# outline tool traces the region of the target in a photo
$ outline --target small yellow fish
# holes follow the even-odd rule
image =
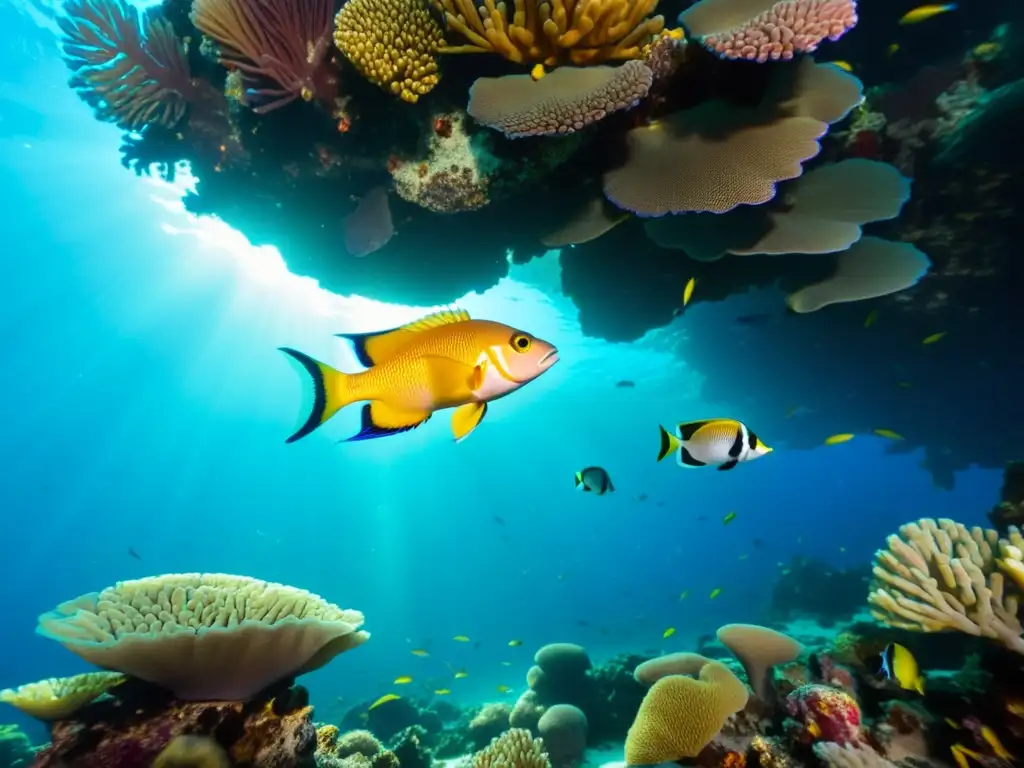
[[[880,428],[873,430],[874,434],[884,438],[898,441],[904,439],[903,436],[889,429]]]
[[[688,594],[688,590],[685,590],[680,593],[679,600],[681,601],[687,598]]]
[[[451,639],[458,642],[470,642],[470,638],[465,635],[456,635]]]
[[[893,43],[888,46],[887,51],[887,55],[892,56],[900,50],[900,45],[897,43]]]
[[[908,12],[899,20],[898,24],[903,25],[910,25],[922,22],[944,13],[956,10],[958,4],[954,3],[946,4],[928,4],[920,6]]]
[[[506,661],[504,661],[498,662],[503,666],[509,667],[512,666],[512,662]]]
[[[357,360],[368,368],[358,373],[343,373],[292,348],[282,347],[282,351],[298,364],[313,386],[315,397],[309,398],[312,407],[301,427],[286,442],[291,443],[312,433],[346,406],[363,401],[361,430],[345,442],[362,441],[403,433],[422,425],[438,410],[453,408],[451,430],[457,443],[476,429],[486,414],[488,403],[511,393],[549,370],[559,360],[555,346],[516,328],[496,322],[473,319],[463,310],[442,310],[400,328],[374,333],[338,334],[352,343]]]
[[[668,627],[663,633],[662,638],[666,639],[670,637],[676,633],[676,629],[673,627]]]
[[[368,712],[386,703],[400,699],[401,697],[393,693],[388,693],[379,698],[368,707]]]
[[[830,446],[844,443],[853,439],[855,435],[851,433],[840,433],[827,437],[823,444]]]
[[[546,75],[546,71],[543,64],[538,63],[532,68],[530,73],[531,77],[535,82],[540,80]]]
[[[869,328],[878,320],[880,313],[878,309],[871,311],[866,317],[864,321],[864,328]]]
[[[728,512],[723,519],[723,525],[727,525],[734,520],[737,516],[735,512]]]
[[[512,690],[509,686],[502,684],[496,686],[496,690],[500,693],[506,693]]]
[[[959,729],[961,725],[954,720],[948,717],[947,716],[944,720],[946,724],[955,729]]]
[[[835,61],[828,62],[844,71],[849,72],[853,72],[853,66],[848,61],[842,60],[833,60]]]
[[[958,768],[971,768],[967,758],[969,756],[980,762],[982,758],[981,754],[964,746],[963,744],[957,743],[951,747],[951,751]]]
[[[434,690],[434,694],[439,696],[448,695],[451,693],[450,689],[443,688]]]
[[[408,684],[412,682],[413,678],[407,675],[397,677],[394,681],[394,684]]]
[[[711,592],[708,599],[714,599],[718,597],[722,592],[722,588],[714,588]]]
[[[973,55],[977,58],[986,59],[993,56],[1001,51],[1001,46],[997,43],[989,41],[977,45],[972,51]]]
[[[522,646],[523,642],[522,640],[514,639],[508,642],[508,647],[518,647]]]
[[[1024,718],[1024,701],[1018,700],[1011,700],[1006,703],[1006,711],[1018,717]]]
[[[928,345],[933,344],[939,341],[946,336],[946,332],[938,332],[923,339],[921,343],[924,345]]]
[[[690,301],[692,297],[696,282],[695,278],[691,277],[686,284],[684,290],[682,303],[683,307],[686,307]]]
[[[1005,748],[993,730],[988,725],[983,725],[981,729],[981,735],[984,740],[992,749],[996,757],[1007,761],[1012,760],[1014,756]]]
[[[463,679],[469,676],[467,671],[463,670],[459,670],[454,673],[455,679]]]
[[[411,651],[412,655],[419,657],[429,657],[429,652],[423,649],[415,649]]]
[[[882,676],[898,685],[902,689],[916,692],[923,696],[925,692],[925,678],[921,673],[916,660],[912,653],[905,647],[896,643],[891,643],[883,650],[880,672]]]

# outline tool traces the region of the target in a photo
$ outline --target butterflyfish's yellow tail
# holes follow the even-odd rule
[[[312,402],[307,404],[303,411],[308,411],[308,418],[296,432],[285,441],[291,443],[308,435],[335,415],[339,410],[356,400],[351,396],[349,383],[350,375],[339,371],[330,366],[294,349],[282,347],[281,351],[299,364],[312,380]]]
[[[679,449],[681,445],[679,438],[669,432],[659,425],[661,439],[660,448],[657,459],[659,462],[674,451]]]

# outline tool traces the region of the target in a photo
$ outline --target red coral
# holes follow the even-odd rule
[[[805,741],[829,741],[844,745],[862,741],[860,725],[862,721],[860,708],[853,696],[845,691],[824,685],[811,684],[795,689],[786,699],[786,709],[801,729],[800,738]]]

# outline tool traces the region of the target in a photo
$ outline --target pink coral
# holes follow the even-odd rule
[[[823,740],[843,745],[861,742],[861,712],[856,700],[845,691],[821,684],[803,685],[790,693],[785,702],[787,710],[801,728],[803,739],[810,741]]]
[[[796,53],[812,53],[826,39],[836,41],[857,23],[856,0],[783,0],[773,4],[766,10],[735,26],[724,29],[689,29],[706,48],[724,58],[765,62],[769,60],[790,60]],[[705,0],[693,9],[713,5],[717,0]],[[709,23],[716,14],[704,14]],[[688,21],[684,12],[682,21]]]

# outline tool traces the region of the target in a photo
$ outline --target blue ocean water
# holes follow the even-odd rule
[[[391,327],[430,311],[326,294],[311,281],[289,275],[274,249],[256,248],[221,223],[186,215],[179,202],[183,187],[132,175],[118,166],[119,130],[99,123],[69,89],[53,41],[23,8],[4,7],[4,37],[17,43],[0,55],[0,151],[4,230],[0,323],[6,343],[0,401],[0,526],[5,576],[0,585],[5,612],[0,687],[86,670],[80,659],[33,632],[37,616],[60,602],[124,579],[172,572],[233,572],[298,586],[365,613],[371,642],[303,680],[324,712],[389,692],[396,675],[411,675],[429,691],[444,680],[458,702],[497,699],[496,685],[508,685],[510,702],[522,690],[532,648],[551,640],[579,642],[597,659],[625,651],[680,650],[724,622],[758,620],[782,562],[803,553],[842,567],[863,564],[899,524],[926,515],[980,524],[996,496],[1001,473],[974,470],[958,475],[955,492],[936,489],[916,454],[891,455],[880,437],[806,451],[787,451],[785,435],[762,435],[776,453],[728,473],[682,470],[668,462],[656,465],[657,425],[724,414],[756,426],[760,415],[736,403],[701,400],[701,371],[686,366],[687,328],[720,324],[735,306],[699,305],[671,327],[633,344],[611,344],[581,335],[571,303],[558,294],[555,257],[522,269],[491,291],[457,302],[471,313],[521,327],[558,345],[562,360],[551,372],[492,408],[486,424],[464,444],[454,445],[441,418],[403,437],[347,446],[334,443],[354,430],[358,413],[346,411],[312,439],[284,445],[298,418],[301,384],[276,347],[290,345],[349,371],[357,368],[352,352],[331,334]],[[573,472],[589,464],[608,469],[618,492],[601,498],[574,492]],[[772,371],[763,369],[751,386],[772,387]],[[635,390],[614,387],[620,379],[634,380]],[[0,720],[21,723],[11,709]],[[470,676],[452,681],[454,668]]]

